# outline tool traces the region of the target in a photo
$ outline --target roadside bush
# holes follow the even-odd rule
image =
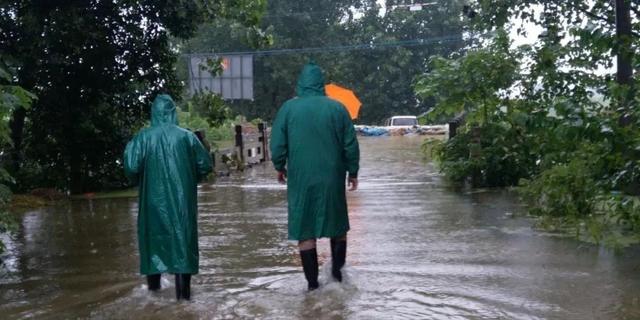
[[[528,137],[524,135],[526,123],[517,121],[519,117],[515,114],[501,113],[493,116],[493,121],[479,125],[472,124],[461,130],[459,134],[447,141],[438,145],[425,144],[422,151],[431,153],[433,157],[439,164],[440,168],[450,180],[460,183],[468,182],[475,187],[500,187],[517,185],[520,179],[530,177],[535,172],[537,155],[532,154],[533,150]]]
[[[531,180],[523,180],[520,193],[529,205],[529,212],[536,215],[579,217],[586,217],[594,213],[596,206],[601,198],[603,193],[597,184],[593,172],[592,166],[586,161],[582,159],[576,159],[568,163],[556,165],[540,174]]]
[[[610,113],[591,105],[583,106],[566,100],[558,99],[544,111],[521,101],[510,101],[510,110],[501,109],[489,114],[486,122],[472,122],[461,128],[455,138],[442,142],[425,142],[422,152],[435,160],[446,177],[455,182],[467,183],[475,187],[493,187],[516,186],[530,213],[541,218],[540,225],[546,228],[573,232],[580,238],[594,242],[605,242],[613,246],[640,242],[640,201],[637,196],[640,188],[640,133],[637,129],[640,123],[629,126],[620,126],[616,113]]]
[[[605,204],[605,209],[611,213],[611,219],[623,228],[630,231],[635,234],[640,234],[640,198],[636,196],[630,196],[617,193],[613,193]]]
[[[204,92],[200,92],[185,100],[185,102],[178,111],[178,115],[180,126],[193,130],[205,130],[206,138],[214,150],[219,147],[216,142],[232,140],[234,136],[234,121],[237,119],[232,116],[232,113],[221,97],[215,94]]]
[[[14,231],[17,227],[17,222],[14,216],[8,211],[12,195],[11,191],[5,184],[0,184],[0,233],[10,232]],[[4,252],[5,248],[5,244],[0,241],[0,254]]]
[[[637,196],[637,189],[640,166],[637,156],[638,142],[636,131],[615,125],[615,120],[608,121],[604,116],[600,120],[599,129],[582,136],[582,141],[573,139],[574,147],[565,150],[559,149],[544,156],[545,161],[540,173],[528,179],[522,179],[518,190],[529,209],[529,213],[543,218],[545,226],[554,229],[569,226],[578,236],[597,243],[604,242],[613,246],[634,243],[640,241],[640,201]],[[596,126],[592,123],[585,128]]]
[[[4,56],[0,55],[0,233],[15,230],[17,224],[14,217],[10,214],[9,209],[12,193],[8,185],[15,184],[15,180],[4,167],[8,152],[8,148],[11,144],[9,125],[10,115],[15,108],[29,108],[36,96],[20,87],[13,84],[13,78],[7,65]],[[0,240],[0,253],[4,252],[5,246]]]
[[[216,94],[208,92],[197,92],[187,100],[185,110],[195,114],[204,119],[208,123],[210,127],[218,127],[223,125],[227,120],[232,118],[232,113],[230,108],[226,104],[222,97]]]

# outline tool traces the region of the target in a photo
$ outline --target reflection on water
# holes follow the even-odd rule
[[[270,166],[260,167],[216,183],[199,187],[201,273],[193,278],[193,302],[175,303],[172,277],[163,278],[163,290],[154,294],[147,292],[138,270],[135,226],[137,205],[135,199],[78,201],[66,206],[27,213],[23,218],[21,232],[9,242],[10,256],[6,270],[0,277],[0,311],[2,318],[197,319],[275,318],[280,319],[478,319],[640,319],[640,249],[632,248],[618,254],[568,239],[544,235],[531,230],[529,220],[511,215],[522,211],[511,194],[501,191],[456,191],[447,187],[431,164],[424,164],[419,154],[419,138],[386,137],[382,138],[362,138],[361,190],[349,194],[351,224],[345,282],[341,284],[331,281],[328,240],[319,241],[322,288],[308,294],[294,243],[286,241],[286,189],[274,182]]]

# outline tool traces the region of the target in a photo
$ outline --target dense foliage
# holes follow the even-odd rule
[[[185,101],[179,111],[178,116],[180,125],[191,130],[200,130],[205,133],[205,137],[212,147],[217,148],[216,141],[227,141],[232,140],[235,134],[234,127],[234,123],[238,123],[229,108],[219,96],[211,93],[203,92],[195,94]]]
[[[579,234],[596,241],[608,241],[624,234],[640,239],[640,203],[637,196],[640,190],[640,119],[637,78],[624,78],[624,61],[631,62],[631,71],[637,71],[640,66],[637,52],[640,42],[640,4],[629,2],[628,13],[633,17],[630,34],[616,33],[614,8],[611,1],[582,2],[513,1],[497,4],[491,1],[475,1],[467,11],[473,13],[466,17],[470,30],[497,35],[490,40],[478,40],[459,56],[434,58],[426,74],[417,82],[416,91],[422,98],[436,99],[436,113],[455,114],[466,112],[466,123],[457,136],[443,144],[427,144],[424,149],[434,153],[446,175],[460,182],[470,182],[476,186],[520,186],[520,192],[533,214],[543,216],[548,226],[568,225]],[[535,43],[517,47],[509,42],[503,30],[514,29],[522,36],[528,28],[519,28],[519,21],[538,26],[543,30]],[[618,70],[617,78],[611,67],[616,59]]]
[[[179,99],[182,92],[182,83],[176,78],[175,69],[177,54],[169,37],[186,38],[191,37],[200,24],[220,18],[231,19],[249,27],[257,23],[265,2],[246,0],[210,1],[191,0],[171,1],[96,1],[51,1],[5,0],[0,6],[0,49],[16,71],[15,78],[19,85],[40,97],[29,110],[18,106],[11,114],[11,135],[13,146],[10,151],[11,155],[10,168],[18,183],[16,189],[23,190],[38,186],[54,187],[74,193],[120,186],[124,180],[119,160],[125,143],[147,118],[149,102],[158,92],[166,92]]]
[[[11,113],[17,108],[28,108],[36,97],[33,94],[14,84],[14,78],[11,70],[7,67],[4,57],[0,56],[0,148],[4,149],[11,144],[9,132],[8,120]],[[15,226],[15,222],[12,215],[9,214],[8,209],[11,199],[12,194],[9,186],[15,181],[5,168],[6,156],[4,153],[0,163],[0,233],[12,230]],[[4,252],[4,244],[0,241],[0,253]]]
[[[445,1],[436,6],[426,6],[420,11],[410,11],[405,7],[394,8],[395,1],[387,1],[385,12],[376,0],[331,0],[309,1],[273,0],[268,2],[267,10],[259,27],[269,34],[268,41],[261,41],[260,45],[271,45],[268,52],[254,56],[255,101],[234,101],[231,105],[234,111],[251,119],[258,117],[270,121],[282,103],[295,95],[295,84],[302,65],[310,60],[314,60],[325,69],[327,80],[355,90],[363,104],[358,122],[369,124],[380,123],[387,117],[399,114],[419,114],[428,110],[432,103],[428,101],[418,101],[412,88],[413,81],[423,68],[429,56],[434,54],[447,55],[462,46],[462,23],[457,14],[462,10],[462,1]],[[179,47],[186,53],[251,51],[253,43],[242,40],[253,31],[236,24],[221,21],[202,26],[195,37]]]

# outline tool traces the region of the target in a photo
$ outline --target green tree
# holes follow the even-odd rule
[[[14,65],[18,84],[40,97],[31,109],[18,108],[13,112],[11,125],[12,149],[12,171],[16,173],[20,188],[28,188],[35,185],[60,188],[74,193],[111,186],[120,186],[124,181],[119,160],[125,143],[147,117],[149,102],[160,91],[179,97],[183,87],[175,74],[176,51],[171,46],[170,37],[189,38],[201,23],[222,17],[236,20],[248,26],[256,24],[265,1],[233,0],[212,2],[195,0],[168,1],[130,0],[106,1],[37,1],[17,0],[2,2],[0,13],[0,46],[4,52],[15,58]]]
[[[478,119],[472,119],[485,124],[489,117],[489,113],[494,113],[496,108],[503,106],[508,100],[510,91],[512,87],[518,79],[519,70],[519,50],[510,49],[510,42],[507,35],[503,32],[493,40],[491,47],[468,50],[463,56],[453,59],[449,59],[439,56],[432,57],[428,67],[429,72],[418,78],[415,86],[417,95],[423,99],[434,98],[437,106],[429,116],[436,117],[442,114],[453,116],[466,112]]]
[[[408,45],[392,48],[382,48],[378,50],[353,52],[345,54],[351,56],[349,67],[344,66],[346,72],[336,77],[340,81],[344,77],[347,83],[352,83],[361,96],[364,105],[361,117],[362,123],[380,123],[384,118],[400,114],[411,114],[416,115],[426,112],[433,104],[428,100],[418,100],[413,90],[413,84],[417,76],[421,74],[430,57],[434,55],[448,55],[465,45],[462,39],[462,26],[459,17],[462,7],[462,1],[450,1],[439,3],[434,6],[425,6],[421,11],[410,11],[405,7],[394,8],[395,1],[386,1],[387,12],[381,16],[378,9],[368,10],[363,18],[355,21],[353,28],[359,43],[404,43]],[[436,42],[421,44],[420,40],[443,39]]]
[[[613,73],[601,73],[598,69],[611,69],[615,58],[621,56],[637,60],[637,53],[640,42],[640,4],[636,1],[624,0],[627,4],[627,14],[633,14],[630,35],[619,35],[616,30],[616,1],[597,0],[593,1],[557,1],[525,0],[502,2],[480,0],[471,2],[471,10],[475,13],[473,18],[468,20],[473,30],[488,31],[510,27],[518,18],[524,22],[542,27],[543,31],[528,58],[532,60],[523,88],[528,99],[544,100],[549,101],[559,95],[567,96],[588,104],[590,92],[597,91],[606,96],[616,98],[624,92],[629,92],[629,88],[622,88],[614,83]],[[520,35],[526,35],[527,29],[513,26]],[[627,97],[628,104],[632,102],[634,97]],[[634,84],[627,82],[626,86]]]
[[[254,82],[255,100],[251,102],[232,101],[231,106],[235,111],[250,118],[272,119],[281,104],[295,95],[295,81],[302,65],[309,60],[314,60],[326,70],[328,80],[354,89],[363,103],[359,120],[364,123],[380,122],[386,117],[400,113],[418,114],[426,111],[432,104],[416,100],[411,83],[423,68],[429,56],[433,54],[446,55],[462,46],[462,26],[458,14],[462,9],[462,1],[449,1],[433,7],[426,7],[421,11],[413,12],[405,8],[390,9],[384,15],[376,0],[328,0],[305,2],[286,0],[275,0],[270,2],[260,27],[269,33],[273,45],[269,50],[311,48],[326,48],[312,51],[293,51],[275,54],[256,55],[254,62]],[[215,25],[204,25],[184,47],[184,53],[251,51],[252,45],[246,39],[246,32],[237,26],[227,25],[224,30]],[[438,43],[420,43],[420,39],[449,36],[449,40]],[[356,45],[373,44],[368,48],[352,48]],[[390,0],[386,7],[393,8]],[[373,46],[382,43],[387,45]]]
[[[521,194],[530,207],[530,212],[552,219],[552,225],[568,224],[579,234],[587,234],[592,240],[604,241],[603,234],[610,236],[629,233],[640,241],[640,201],[637,196],[640,184],[640,145],[637,79],[629,78],[638,65],[638,50],[640,43],[640,3],[631,1],[548,1],[528,0],[499,2],[479,0],[471,1],[465,9],[469,33],[498,34],[494,41],[487,41],[486,37],[477,37],[460,57],[435,59],[417,85],[416,90],[422,97],[433,97],[436,101],[436,113],[454,113],[463,109],[467,111],[467,124],[457,136],[438,146],[429,145],[427,149],[434,150],[446,175],[458,181],[470,181],[483,186],[520,185]],[[512,29],[524,36],[528,28],[520,28],[521,21],[540,27],[543,31],[531,46],[494,50],[505,30]],[[620,26],[626,15],[633,17],[625,28]],[[617,59],[617,73],[611,69]]]

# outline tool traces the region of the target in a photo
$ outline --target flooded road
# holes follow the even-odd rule
[[[75,201],[71,205],[30,212],[24,215],[21,231],[9,242],[10,258],[0,280],[0,319],[66,319],[75,318],[108,319],[507,319],[640,319],[640,248],[627,249],[619,254],[567,238],[548,235],[531,229],[531,221],[517,215],[522,211],[513,195],[503,191],[457,191],[448,187],[431,164],[424,164],[419,153],[420,139],[407,137],[384,137],[380,138],[360,138],[362,154],[360,191],[349,193],[351,227],[344,284],[330,281],[330,256],[328,240],[320,240],[318,245],[321,268],[321,289],[308,294],[294,243],[286,241],[286,189],[276,183],[270,166],[258,167],[236,176],[200,187],[200,274],[193,278],[192,302],[175,303],[172,277],[163,277],[163,290],[155,294],[147,293],[144,278],[137,274],[136,219],[137,203],[135,199]]]

